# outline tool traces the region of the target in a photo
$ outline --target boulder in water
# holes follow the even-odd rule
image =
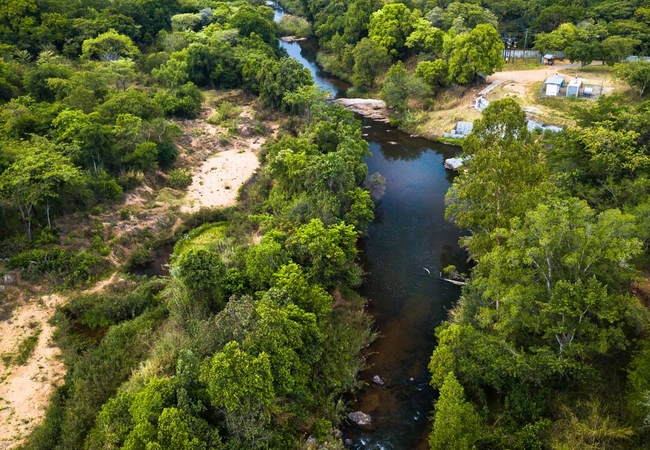
[[[372,379],[373,383],[374,383],[380,386],[384,386],[385,385],[385,381],[378,375],[374,375]]]
[[[361,411],[356,411],[348,414],[348,418],[354,423],[359,426],[367,426],[371,425],[371,416],[368,414],[364,413]]]

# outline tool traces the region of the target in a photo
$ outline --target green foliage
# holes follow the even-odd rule
[[[481,435],[482,427],[482,421],[472,405],[465,400],[464,390],[451,371],[445,378],[444,382],[440,389],[440,396],[436,403],[433,429],[429,439],[430,449],[446,449],[469,450],[475,448],[474,445]]]
[[[617,77],[624,80],[632,87],[638,89],[640,98],[644,95],[646,88],[650,82],[650,62],[641,60],[640,61],[628,62],[619,64],[614,67],[614,72]]]
[[[22,252],[12,257],[8,263],[11,268],[21,269],[23,277],[29,280],[38,281],[44,276],[57,283],[70,287],[96,280],[107,268],[108,264],[102,257],[87,251],[76,251],[55,248],[50,250],[36,249]]]
[[[539,157],[540,149],[533,140],[528,131],[525,113],[513,99],[505,99],[491,103],[484,112],[483,119],[476,122],[473,132],[464,141],[464,155],[470,158],[466,163],[468,171],[461,172],[446,195],[447,208],[446,216],[462,227],[471,228],[475,233],[468,240],[470,250],[475,257],[480,257],[483,247],[488,244],[484,239],[488,234],[500,227],[507,227],[511,219],[524,213],[536,204],[548,188],[546,182],[546,170]]]
[[[430,89],[434,90],[446,85],[446,82],[448,78],[448,67],[446,62],[440,58],[434,61],[422,61],[417,66],[414,74],[425,82]]]
[[[167,186],[176,189],[184,189],[191,185],[192,181],[192,175],[185,169],[173,169],[168,173],[168,177],[166,181]]]
[[[70,320],[77,324],[94,329],[108,327],[141,315],[144,311],[157,305],[156,296],[164,287],[164,283],[158,280],[152,280],[133,289],[132,283],[127,283],[105,294],[101,293],[83,294],[72,297],[68,303],[59,309]]]
[[[216,311],[222,306],[221,289],[221,281],[225,273],[225,266],[219,256],[212,252],[201,249],[192,249],[183,253],[175,264],[178,269],[178,274],[179,278],[197,301],[206,302],[209,308]]]
[[[104,61],[114,61],[120,58],[132,58],[139,54],[139,50],[133,43],[129,37],[120,34],[114,30],[110,30],[97,36],[96,38],[85,40],[82,46],[82,58],[87,59],[98,59]]]
[[[257,76],[259,85],[260,98],[264,104],[268,107],[285,111],[289,110],[289,106],[284,99],[287,93],[292,92],[296,92],[300,87],[310,85],[314,82],[308,69],[303,68],[301,64],[294,59],[290,58],[283,58],[278,61],[268,60],[264,62],[260,68]]]
[[[385,102],[387,107],[392,108],[402,111],[406,109],[408,105],[408,99],[416,95],[423,95],[422,91],[427,89],[422,84],[418,84],[419,79],[413,77],[409,74],[400,61],[391,67],[387,72],[381,89],[380,96]]]
[[[391,61],[385,48],[368,38],[364,38],[354,47],[353,54],[354,58],[353,79],[356,85],[363,86],[373,87],[375,83],[375,79],[381,72],[383,68]]]
[[[650,347],[647,340],[642,342],[640,346],[635,353],[628,369],[628,386],[627,399],[628,409],[632,415],[633,423],[638,426],[642,423],[647,423],[647,419],[650,414],[648,407],[648,396],[650,392]]]
[[[406,45],[406,41],[413,30],[414,23],[418,18],[418,12],[412,12],[404,3],[391,3],[383,6],[380,10],[375,12],[371,15],[370,22],[368,26],[368,35],[369,39],[379,46],[387,50],[392,57],[401,54]]]
[[[284,14],[279,23],[278,22],[279,31],[282,36],[294,36],[300,38],[308,38],[311,34],[311,27],[308,21],[301,17]]]
[[[357,254],[356,246],[357,234],[353,226],[342,224],[333,225],[326,228],[320,220],[316,219],[298,228],[295,234],[289,238],[288,245],[291,253],[302,266],[307,268],[307,273],[309,278],[328,287],[334,285],[338,282],[343,281],[357,283],[354,261]]]
[[[501,69],[503,65],[502,51],[504,46],[497,31],[490,24],[479,24],[468,33],[463,33],[449,39],[445,44],[445,53],[448,57],[448,64],[449,76],[457,82],[462,84],[474,81],[479,73],[489,75]]]
[[[229,342],[223,350],[215,354],[202,376],[202,380],[207,384],[207,391],[214,406],[224,409],[229,433],[239,439],[250,448],[256,448],[269,438],[263,428],[270,422],[270,409],[274,394],[270,359],[268,354],[264,353],[254,356],[241,349],[237,342]]]
[[[78,171],[65,156],[55,151],[53,145],[48,141],[42,138],[36,138],[31,142],[22,143],[21,157],[0,174],[0,196],[19,210],[27,229],[27,233],[31,238],[31,228],[33,213],[36,206],[50,201],[58,196],[57,187],[77,176]]]

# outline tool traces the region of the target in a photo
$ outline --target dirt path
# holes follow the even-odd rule
[[[495,73],[489,76],[489,81],[501,80],[506,81],[513,81],[519,83],[527,83],[543,81],[548,77],[555,75],[564,70],[570,70],[579,68],[579,64],[558,64],[560,65],[548,66],[544,66],[538,69],[513,71],[504,71]]]
[[[34,352],[24,365],[10,365],[8,368],[4,362],[0,362],[0,449],[11,449],[17,447],[43,417],[52,392],[62,383],[65,368],[59,357],[60,351],[52,342],[53,327],[48,323],[57,305],[63,302],[64,298],[56,294],[43,296],[38,300],[33,300],[15,309],[10,319],[0,322],[0,353],[8,358],[8,355],[15,355],[20,343],[40,330]]]

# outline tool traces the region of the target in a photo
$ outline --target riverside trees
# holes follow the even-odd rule
[[[477,265],[448,321],[436,330],[438,342],[430,363],[433,387],[445,390],[445,406],[437,408],[430,442],[435,447],[451,431],[444,424],[461,423],[471,409],[462,405],[467,397],[486,425],[479,438],[470,426],[458,428],[457,442],[470,441],[469,445],[526,448],[541,448],[553,441],[553,445],[616,445],[631,449],[644,439],[644,432],[632,433],[630,428],[640,424],[639,400],[650,385],[637,369],[647,364],[647,351],[638,352],[630,379],[629,406],[621,394],[606,395],[606,404],[594,404],[596,398],[611,387],[613,372],[619,372],[625,380],[624,366],[648,325],[649,314],[627,290],[647,238],[644,210],[648,196],[617,195],[600,199],[589,185],[607,182],[612,192],[622,193],[628,183],[643,183],[648,174],[642,154],[648,142],[637,135],[606,138],[624,121],[633,133],[644,128],[633,124],[643,109],[608,109],[612,102],[605,100],[593,111],[583,113],[582,125],[591,124],[592,128],[571,131],[544,150],[525,129],[523,113],[513,101],[505,100],[493,102],[464,145],[464,154],[471,156],[467,172],[456,177],[447,197],[449,217],[473,231],[465,241]],[[575,423],[599,423],[604,433],[594,438],[578,426],[566,426],[567,416]],[[636,423],[628,422],[625,413],[617,413],[607,422],[608,411],[627,407],[636,414]],[[450,401],[447,380],[451,373],[462,387]],[[611,157],[611,145],[623,163],[604,164]],[[595,174],[596,167],[617,172]],[[584,149],[592,144],[602,149],[592,152]],[[489,187],[494,176],[500,186]],[[602,136],[592,142],[591,132]],[[584,170],[594,176],[578,176]],[[611,121],[599,122],[603,114]],[[509,154],[496,157],[505,148]],[[603,158],[603,165],[592,160]],[[565,140],[561,150],[555,147]]]

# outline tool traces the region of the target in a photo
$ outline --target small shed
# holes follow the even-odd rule
[[[551,76],[546,79],[544,83],[545,91],[545,96],[557,96],[559,93],[561,88],[565,86],[565,81],[564,77],[560,76]]]
[[[572,79],[568,85],[567,88],[566,97],[575,97],[577,98],[580,94],[581,89],[583,81],[582,79],[575,77],[577,78]]]
[[[554,65],[555,59],[555,55],[551,54],[546,54],[542,56],[542,61],[544,65],[550,65],[550,66]]]

